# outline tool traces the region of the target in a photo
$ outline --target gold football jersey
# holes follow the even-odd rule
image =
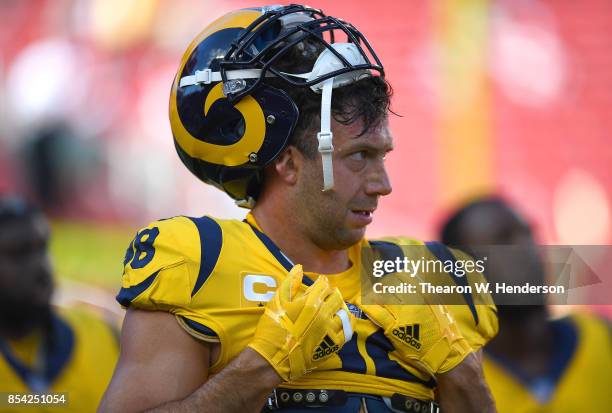
[[[180,325],[193,336],[201,340],[220,343],[220,356],[211,369],[211,374],[218,373],[248,345],[264,307],[293,265],[277,246],[260,229],[250,213],[245,221],[215,219],[207,216],[199,218],[177,217],[155,222],[138,232],[126,252],[122,287],[116,299],[124,306],[133,306],[140,309],[169,311],[175,315]],[[395,358],[393,346],[380,329],[364,316],[357,305],[360,295],[360,270],[362,248],[369,246],[369,242],[364,240],[348,250],[351,267],[340,274],[326,274],[332,285],[338,287],[357,321],[353,338],[336,353],[330,355],[320,368],[283,387],[341,389],[348,391],[388,396],[396,392],[422,399],[433,399],[436,380],[417,366],[408,365]],[[407,333],[417,342],[425,337],[433,345],[431,312],[421,306],[414,306],[414,314],[406,323]],[[471,324],[467,326],[478,345],[489,338]],[[466,352],[447,356],[446,366],[456,366],[466,356]],[[317,278],[318,274],[307,273],[304,281],[307,285]],[[334,343],[321,343],[321,354]]]
[[[486,351],[483,358],[484,372],[497,406],[498,413],[567,413],[581,411],[592,413],[606,413],[611,411],[612,401],[612,340],[609,327],[601,320],[587,314],[577,314],[563,319],[552,321],[552,325],[555,336],[555,349],[551,355],[550,370],[546,377],[530,378],[521,373],[517,368],[500,357]]]
[[[119,349],[117,335],[105,321],[86,312],[74,309],[63,309],[53,316],[50,338],[51,345],[43,345],[41,336],[33,336],[15,341],[0,341],[0,391],[14,393],[19,392],[28,393],[47,392],[67,394],[65,405],[46,405],[10,407],[6,405],[0,408],[0,412],[22,411],[51,412],[91,412],[95,411],[110,380],[117,360]]]

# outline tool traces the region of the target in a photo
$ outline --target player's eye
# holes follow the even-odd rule
[[[358,151],[360,152],[355,152],[349,155],[349,157],[351,160],[360,161],[364,160],[366,158],[366,154],[365,151]]]

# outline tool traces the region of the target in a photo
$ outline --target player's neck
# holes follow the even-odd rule
[[[258,205],[252,212],[258,224],[262,229],[292,262],[302,264],[305,271],[314,273],[331,274],[339,273],[346,270],[350,265],[347,250],[326,250],[321,248],[311,239],[296,229],[301,227],[297,221],[298,217],[286,208],[275,208],[269,202],[264,205]]]
[[[0,326],[0,338],[10,341],[16,341],[29,340],[29,338],[35,336],[39,336],[45,329],[37,323],[26,323],[19,325],[14,325],[11,323],[2,323]]]
[[[35,310],[29,308],[18,313],[14,308],[12,312],[4,311],[6,315],[0,318],[0,338],[6,340],[20,340],[32,334],[37,334],[41,331],[46,334],[49,331],[51,323],[52,311],[50,307],[46,308],[38,308]]]

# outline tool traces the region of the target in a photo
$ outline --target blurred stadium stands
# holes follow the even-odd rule
[[[443,214],[467,199],[492,192],[501,193],[523,210],[536,225],[539,242],[557,244],[606,244],[612,242],[612,152],[610,148],[612,124],[612,3],[606,0],[570,1],[546,0],[314,1],[308,3],[352,22],[363,31],[381,56],[395,93],[392,109],[403,117],[390,116],[397,146],[388,161],[395,192],[382,202],[370,233],[376,235],[406,234],[430,240]],[[167,116],[168,93],[182,50],[194,35],[210,21],[229,10],[254,5],[247,1],[165,0],[90,0],[5,0],[0,3],[0,191],[25,193],[41,202],[54,219],[54,252],[59,276],[104,288],[117,287],[123,252],[135,229],[154,219],[181,214],[238,217],[244,215],[224,194],[200,183],[184,169],[174,151]]]

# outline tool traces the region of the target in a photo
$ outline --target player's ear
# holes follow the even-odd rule
[[[303,161],[303,155],[293,145],[289,145],[278,157],[275,161],[274,167],[281,180],[282,180],[288,184],[293,185],[297,182],[298,175]]]

